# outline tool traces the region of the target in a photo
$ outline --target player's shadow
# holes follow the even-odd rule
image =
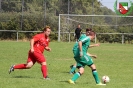
[[[11,78],[32,78],[34,77],[26,76],[14,76]]]
[[[61,73],[65,73],[69,74],[69,72],[64,71]]]
[[[68,83],[68,81],[60,81],[58,82]]]

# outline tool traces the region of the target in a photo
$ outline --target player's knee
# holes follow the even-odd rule
[[[80,74],[82,75],[84,72],[84,68],[80,68],[79,71]]]
[[[81,76],[84,72],[79,72]]]
[[[26,68],[29,69],[34,65],[32,64],[34,63],[30,62],[26,64]]]
[[[92,73],[94,71],[96,71],[96,69],[92,69]]]
[[[34,65],[26,65],[26,68],[29,69]]]
[[[78,73],[80,76],[84,73],[79,72]]]
[[[41,65],[46,65],[46,62],[42,62]]]
[[[92,70],[97,68],[96,67],[94,64],[93,64],[90,66]]]
[[[92,69],[92,72],[98,71],[96,69]]]

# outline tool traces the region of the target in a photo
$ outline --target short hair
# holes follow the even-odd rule
[[[94,31],[90,31],[89,34],[89,36],[95,36],[96,33]]]
[[[86,32],[90,31],[89,32],[93,30],[91,28],[87,28],[86,31]]]
[[[43,30],[43,32],[48,30],[46,29],[51,29],[50,26],[46,26]]]

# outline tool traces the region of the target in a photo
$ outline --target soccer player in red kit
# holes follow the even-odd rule
[[[43,54],[44,50],[44,49],[48,51],[51,51],[51,48],[48,47],[49,43],[49,37],[51,30],[49,26],[46,26],[43,31],[42,33],[38,34],[37,34],[34,36],[32,38],[30,42],[30,49],[28,55],[27,63],[26,64],[22,64],[12,65],[9,70],[9,74],[16,69],[29,69],[37,62],[41,65],[41,69],[43,76],[44,79],[49,79],[49,78],[47,74],[47,70],[46,59]]]

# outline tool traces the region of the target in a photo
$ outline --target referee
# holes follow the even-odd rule
[[[77,42],[80,37],[80,35],[82,31],[81,32],[82,28],[81,30],[80,25],[79,23],[78,26],[75,31],[75,37]]]

